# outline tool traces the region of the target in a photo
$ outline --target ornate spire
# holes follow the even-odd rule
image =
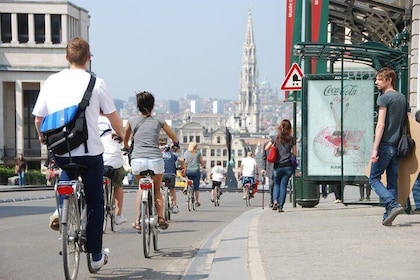
[[[246,35],[244,45],[254,45],[253,24],[252,26],[252,15],[251,6],[248,11],[248,21]]]

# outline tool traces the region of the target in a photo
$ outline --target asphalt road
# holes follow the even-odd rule
[[[202,205],[194,212],[189,212],[186,203],[186,197],[178,190],[178,203],[181,213],[172,215],[172,220],[168,230],[159,232],[159,251],[153,253],[151,258],[147,259],[143,256],[141,235],[131,227],[131,223],[134,219],[134,212],[135,191],[129,190],[125,193],[124,206],[124,214],[130,222],[116,227],[118,231],[104,234],[104,246],[109,247],[111,253],[109,263],[97,274],[90,274],[87,269],[86,262],[86,255],[82,255],[78,279],[182,279],[199,250],[212,235],[226,226],[234,219],[244,212],[258,205],[246,207],[240,192],[225,192],[222,197],[221,207],[216,207],[211,204],[208,192],[200,192],[200,200]],[[59,233],[51,230],[48,225],[48,218],[55,208],[55,201],[52,195],[52,191],[32,191],[30,192],[14,192],[0,193],[0,228],[0,279],[63,279],[62,259],[59,254],[60,248]],[[4,202],[16,198],[22,201]]]

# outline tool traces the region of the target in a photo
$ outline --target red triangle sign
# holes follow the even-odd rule
[[[284,81],[281,87],[282,90],[301,90],[302,88],[302,81],[303,73],[301,69],[297,63],[293,63],[293,64],[288,72]]]

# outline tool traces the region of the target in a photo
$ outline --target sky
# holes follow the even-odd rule
[[[138,91],[146,90],[152,92],[158,100],[179,99],[184,98],[186,94],[195,94],[205,98],[211,97],[223,100],[239,100],[239,95],[243,48],[248,18],[248,11],[251,6],[254,37],[256,47],[258,78],[259,84],[264,80],[269,81],[272,87],[279,89],[284,79],[285,6],[287,0],[258,0],[254,3],[241,0],[168,0],[154,1],[138,0],[112,1],[70,0],[76,5],[88,10],[91,17],[89,39],[93,56],[91,70],[104,79],[112,97],[126,100]]]

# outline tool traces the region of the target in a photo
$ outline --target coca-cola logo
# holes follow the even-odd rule
[[[324,90],[324,96],[328,96],[341,95],[341,86],[337,87],[335,87],[332,85],[328,85]],[[345,85],[343,88],[343,95],[346,96],[353,96],[357,94],[357,86],[355,85]]]

